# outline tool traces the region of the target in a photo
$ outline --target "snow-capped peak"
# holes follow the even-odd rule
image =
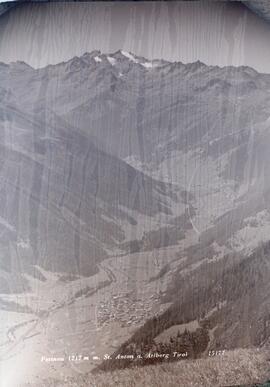
[[[122,50],[119,52],[129,60],[132,61],[132,62],[140,65],[147,69],[152,69],[158,67],[162,65],[161,61],[146,60],[145,58],[137,57],[132,54],[129,52]]]
[[[130,60],[136,63],[138,63],[138,60],[130,53],[126,51],[122,50],[121,49],[121,54]]]

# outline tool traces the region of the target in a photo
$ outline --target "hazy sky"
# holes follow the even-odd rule
[[[208,64],[221,65],[249,65],[262,72],[270,72],[270,24],[257,16],[240,3],[207,2],[119,2],[113,3],[94,2],[90,3],[69,3],[23,4],[0,18],[0,61],[8,62],[18,60],[22,60],[36,67],[67,60],[76,55],[80,55],[87,51],[98,49],[106,53],[114,52],[120,48],[148,58],[161,58],[174,61],[191,62],[200,60]]]

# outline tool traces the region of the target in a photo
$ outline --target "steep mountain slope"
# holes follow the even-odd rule
[[[150,366],[124,370],[118,370],[111,373],[106,373],[91,375],[78,376],[68,379],[64,384],[69,387],[75,387],[79,384],[82,387],[86,387],[92,382],[98,387],[106,387],[109,385],[113,387],[125,387],[128,385],[131,387],[161,387],[165,386],[172,387],[178,386],[180,382],[187,387],[207,387],[211,386],[222,387],[269,387],[269,383],[258,384],[264,380],[268,380],[269,373],[268,360],[267,362],[268,354],[265,350],[236,350],[234,351],[228,351],[222,359],[218,358],[206,358],[189,361]],[[48,380],[49,379],[28,385],[30,387],[60,387],[62,383],[54,379]]]
[[[111,370],[134,365],[134,359],[136,359],[136,366],[141,366],[163,362],[205,356],[216,356],[217,352],[221,353],[236,348],[264,347],[269,349],[270,328],[269,324],[270,308],[269,302],[270,292],[269,280],[270,272],[270,242],[256,249],[254,253],[247,257],[241,255],[227,256],[220,262],[203,262],[197,269],[185,274],[182,267],[176,272],[163,301],[171,301],[172,305],[163,313],[149,320],[125,343],[112,355],[110,360],[105,360],[96,370]],[[160,356],[145,357],[146,353],[159,354]],[[182,357],[173,356],[175,353],[186,354]],[[169,358],[163,357],[164,352]],[[131,354],[134,358],[130,358]]]
[[[2,137],[0,146],[1,168],[1,203],[0,207],[1,247],[1,269],[19,273],[23,270],[27,270],[29,265],[39,265],[49,270],[88,275],[97,271],[96,263],[110,255],[119,251],[118,245],[130,237],[125,231],[128,227],[135,229],[140,222],[140,218],[154,218],[172,216],[171,204],[178,200],[174,188],[169,184],[157,181],[137,170],[123,161],[98,149],[85,134],[78,133],[68,125],[63,126],[61,119],[51,113],[51,125],[47,124],[24,112],[19,111],[14,105],[7,103],[4,97],[1,104],[1,121]]]

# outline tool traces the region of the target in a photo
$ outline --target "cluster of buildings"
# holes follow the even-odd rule
[[[155,314],[155,310],[159,310],[160,303],[158,294],[152,295],[148,299],[137,298],[132,295],[128,294],[119,294],[117,295],[113,295],[111,299],[107,301],[101,301],[97,310],[97,323],[98,327],[103,327],[115,321],[120,322],[121,326],[124,327],[134,325],[139,325],[145,322],[149,318]]]

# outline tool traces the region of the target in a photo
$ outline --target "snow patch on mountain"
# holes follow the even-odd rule
[[[102,60],[99,56],[95,56],[97,57],[94,57],[94,60],[97,62],[102,62]]]
[[[111,56],[107,56],[107,58],[110,63],[110,64],[114,66],[116,63],[116,59]]]
[[[134,57],[136,56],[134,56],[130,53],[126,51],[122,50],[121,51],[122,55],[123,55],[127,58],[135,63],[136,63],[140,62]]]
[[[150,62],[145,62],[140,64],[146,68],[152,68],[157,66],[154,66],[154,64]]]

